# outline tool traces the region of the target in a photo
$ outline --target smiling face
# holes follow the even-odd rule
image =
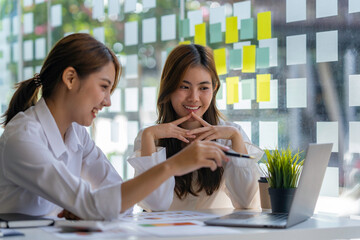
[[[107,107],[111,105],[110,94],[111,96],[111,90],[114,83],[115,75],[115,71],[114,64],[110,62],[99,70],[99,71],[91,74],[84,79],[79,82],[78,90],[73,101],[73,121],[81,125],[86,126],[90,126],[99,111],[101,111],[103,107]]]
[[[213,97],[213,89],[211,75],[203,67],[197,66],[188,69],[181,80],[178,88],[172,93],[170,98],[172,106],[179,118],[183,117],[193,112],[198,116],[202,117],[209,107]],[[192,117],[188,122],[195,121]]]

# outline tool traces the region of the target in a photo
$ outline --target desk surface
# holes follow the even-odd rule
[[[311,219],[287,229],[245,228],[232,228],[239,233],[228,235],[230,234],[222,235],[209,235],[186,237],[174,237],[176,238],[166,237],[166,239],[218,239],[225,240],[240,239],[248,239],[257,240],[264,239],[268,240],[291,239],[291,240],[304,239],[308,240],[313,239],[347,239],[360,238],[360,220],[354,220],[347,217],[338,217],[321,214],[316,214]],[[17,240],[37,239],[48,240],[61,239],[39,228],[32,228],[30,229],[20,229],[26,236],[6,238],[6,239]],[[233,210],[227,209],[222,210],[218,209],[216,210],[208,210],[207,213],[213,213],[223,215],[230,213]],[[165,239],[165,238],[149,236],[145,237],[132,236],[123,239],[129,239],[133,240],[138,239]],[[120,239],[122,238],[102,238],[105,239]]]

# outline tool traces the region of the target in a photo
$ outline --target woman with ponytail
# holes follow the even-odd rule
[[[124,182],[102,152],[91,139],[84,126],[90,126],[100,110],[111,105],[110,96],[117,85],[121,71],[120,63],[112,51],[88,34],[72,34],[58,41],[45,60],[40,72],[32,78],[19,83],[5,114],[3,124],[5,129],[0,139],[0,213],[20,213],[39,216],[59,213],[58,217],[89,219],[114,219],[144,198],[169,178],[175,175],[179,176],[203,167],[215,170],[225,158],[223,151],[229,149],[219,144],[208,142],[199,143],[188,147],[165,162],[157,165],[132,180]]]

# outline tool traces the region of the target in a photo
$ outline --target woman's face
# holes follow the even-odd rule
[[[175,111],[179,118],[183,117],[193,112],[199,116],[202,117],[209,107],[213,96],[213,91],[211,75],[203,67],[197,66],[188,69],[183,77],[177,90],[171,94],[170,100]],[[190,119],[190,120],[194,121],[194,119]]]
[[[107,107],[111,105],[110,94],[112,87],[114,83],[115,75],[115,68],[113,63],[109,61],[109,63],[100,69],[100,71],[90,74],[87,78],[80,81],[80,85],[77,92],[73,104],[77,107],[73,108],[73,114],[75,121],[81,125],[86,126],[90,126],[98,113],[103,107]]]

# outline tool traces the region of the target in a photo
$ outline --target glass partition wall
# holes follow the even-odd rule
[[[133,176],[133,170],[125,159],[132,153],[134,140],[139,130],[154,123],[156,119],[156,99],[162,67],[169,52],[179,44],[196,43],[206,45],[213,49],[218,73],[222,83],[217,99],[217,104],[228,120],[239,123],[253,142],[263,148],[290,148],[305,150],[309,143],[334,142],[330,161],[321,194],[325,196],[337,196],[345,189],[355,190],[360,181],[360,88],[359,51],[360,47],[358,25],[360,18],[360,2],[356,0],[249,0],[242,1],[130,0],[33,0],[11,1],[0,0],[0,112],[4,113],[12,93],[14,84],[30,77],[40,70],[42,62],[51,48],[61,37],[74,32],[87,32],[112,49],[121,61],[124,70],[118,87],[112,96],[112,106],[99,114],[93,126],[87,130],[125,180]]]

